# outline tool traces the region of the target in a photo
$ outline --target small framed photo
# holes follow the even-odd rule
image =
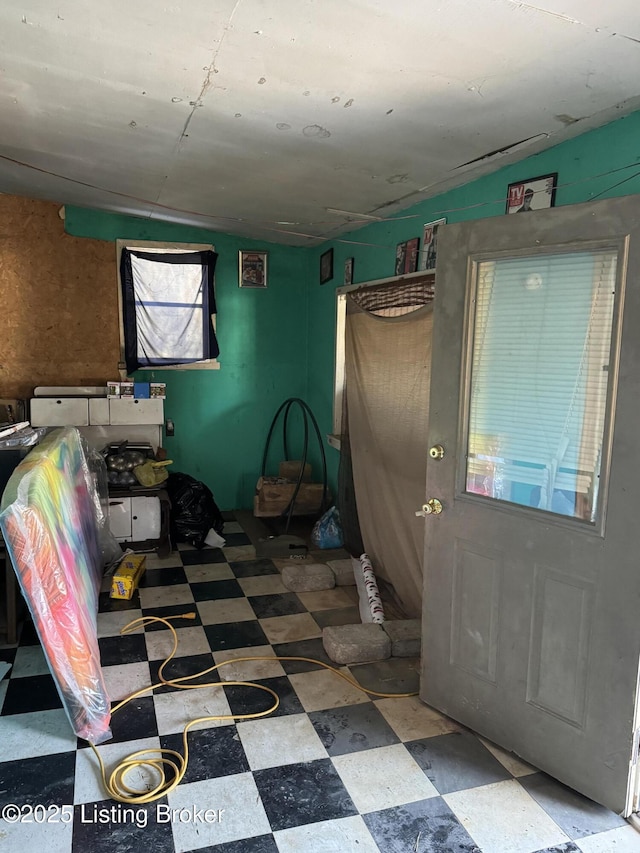
[[[405,241],[397,244],[396,250],[395,275],[401,275],[417,271],[418,267],[419,245],[419,238],[412,238],[411,240]]]
[[[406,244],[406,253],[405,258],[404,273],[409,273],[416,272],[418,268],[419,250],[419,245],[420,241],[418,237],[410,239]]]
[[[333,278],[333,249],[329,249],[320,256],[320,285],[324,284]]]
[[[558,173],[553,173],[509,184],[506,203],[506,213],[510,214],[554,207]]]
[[[353,284],[354,258],[352,257],[346,259],[344,265],[344,284],[345,286]]]
[[[241,251],[239,253],[239,287],[256,288],[267,288],[267,252]]]
[[[420,269],[425,270],[435,270],[436,266],[436,260],[438,236],[438,231],[441,225],[446,224],[446,218],[442,218],[425,224],[423,234],[423,244],[421,258]]]

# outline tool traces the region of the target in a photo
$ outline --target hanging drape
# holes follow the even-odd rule
[[[427,450],[427,436],[433,312],[431,304],[400,316],[377,316],[362,309],[350,297],[347,307],[345,370],[349,433],[357,511],[364,547],[371,559],[376,574],[392,584],[408,615],[419,616],[421,611],[424,540],[424,519],[415,516],[415,511],[424,503]]]

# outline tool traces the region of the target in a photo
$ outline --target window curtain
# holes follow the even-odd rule
[[[123,249],[121,260],[122,305],[125,343],[125,362],[129,374],[143,366],[163,366],[190,363],[218,357],[219,349],[211,317],[216,313],[214,287],[214,272],[218,255],[214,251],[158,253]]]
[[[431,303],[399,316],[378,316],[362,309],[353,298],[349,298],[347,309],[345,364],[349,438],[357,512],[363,544],[377,574],[392,585],[407,614],[416,617],[421,614],[423,560],[425,527],[423,518],[416,517],[415,512],[424,503],[425,489],[433,312]]]

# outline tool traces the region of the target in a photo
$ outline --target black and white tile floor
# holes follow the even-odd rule
[[[189,736],[190,760],[183,784],[157,804],[137,808],[128,815],[104,794],[92,750],[73,736],[33,630],[26,625],[18,649],[0,649],[0,658],[13,664],[9,677],[0,682],[0,804],[39,805],[30,823],[0,822],[0,849],[54,853],[200,852],[205,853],[474,853],[603,853],[640,851],[640,835],[616,815],[592,803],[470,733],[413,698],[373,700],[325,670],[302,662],[261,661],[224,667],[212,680],[254,680],[274,688],[281,700],[276,713],[262,719],[200,723]],[[115,602],[102,594],[98,626],[106,682],[113,702],[150,683],[171,646],[168,632],[153,625],[121,638],[118,630],[135,617],[197,611],[197,619],[178,627],[179,654],[166,671],[170,677],[196,672],[221,661],[249,654],[305,656],[327,661],[320,639],[322,625],[352,620],[353,602],[344,589],[295,595],[286,590],[272,561],[258,560],[238,522],[228,521],[225,530],[227,545],[223,550],[180,550],[163,560],[151,555],[144,583],[131,602]],[[136,750],[161,746],[182,751],[182,728],[188,720],[204,715],[249,713],[269,707],[269,695],[237,685],[193,691],[164,687],[135,700],[113,717],[113,739],[98,748],[108,768]],[[38,823],[44,813],[58,822]],[[180,810],[170,822],[168,809]]]

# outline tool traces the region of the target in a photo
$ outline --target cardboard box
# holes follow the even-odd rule
[[[301,461],[281,461],[279,467],[279,478],[297,482],[300,473]],[[305,463],[302,482],[306,483],[310,483],[312,479],[312,471],[310,463]]]
[[[114,398],[119,398],[121,393],[121,384],[118,380],[114,382],[107,382],[107,397],[111,399]]]
[[[150,397],[158,399],[166,399],[166,383],[158,383],[150,382]]]
[[[110,597],[116,599],[124,599],[128,600],[132,598],[133,593],[138,586],[146,567],[146,559],[145,555],[134,554],[125,556],[116,569],[112,578]]]
[[[134,382],[134,397],[137,399],[150,399],[150,383],[146,382]]]
[[[259,517],[280,516],[287,508],[293,496],[296,484],[279,478],[271,477],[260,477],[257,484],[254,506],[254,516]],[[315,514],[321,511],[322,505],[323,488],[322,484],[308,483],[302,483],[295,500],[293,515]],[[327,500],[330,500],[330,494],[327,488]]]

